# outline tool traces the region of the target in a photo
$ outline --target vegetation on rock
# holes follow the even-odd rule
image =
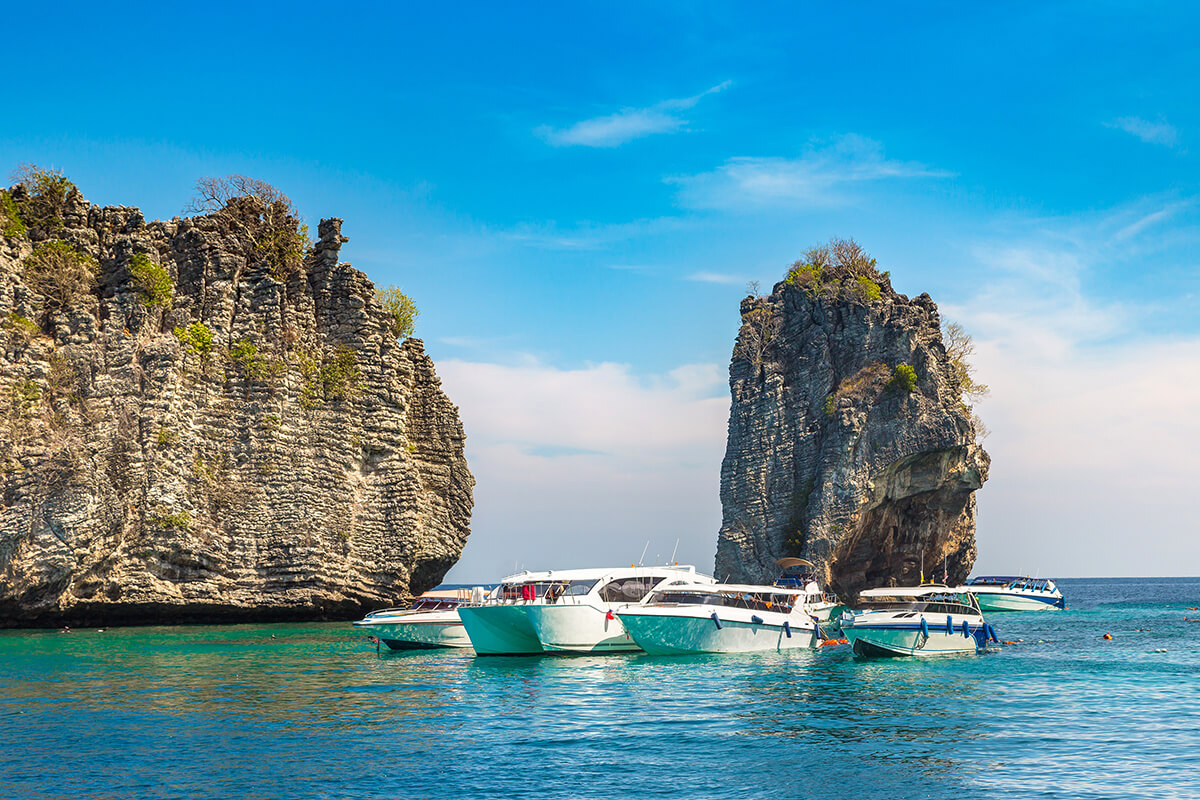
[[[288,196],[269,183],[240,175],[231,175],[224,177],[204,177],[197,181],[196,194],[185,211],[217,215],[237,233],[245,237],[250,246],[249,256],[267,265],[273,277],[281,281],[286,281],[301,271],[305,256],[310,247],[307,226],[302,224],[298,210]]]
[[[190,352],[198,355],[205,360],[211,352],[214,338],[211,329],[202,322],[194,322],[185,327],[175,327],[173,333],[184,347]]]
[[[745,358],[757,367],[762,364],[764,354],[767,348],[778,335],[782,324],[782,319],[769,305],[758,305],[743,314],[743,324],[734,349],[734,358]]]
[[[149,307],[170,305],[173,297],[174,284],[168,271],[163,267],[154,263],[146,254],[138,253],[132,256],[129,267],[135,287],[143,304]]]
[[[0,189],[0,235],[9,238],[19,238],[27,235],[27,228],[10,193]]]
[[[49,240],[38,245],[24,263],[25,280],[33,291],[45,298],[50,310],[59,310],[69,306],[83,296],[92,293],[96,284],[97,262],[89,256],[80,253],[70,245],[60,240]]]
[[[917,383],[917,378],[915,370],[909,365],[905,364],[899,364],[895,368],[889,381],[886,388],[899,392],[910,393],[915,390]]]
[[[68,201],[72,194],[79,192],[76,187],[60,170],[44,169],[32,164],[22,164],[14,171],[13,178],[24,190],[24,195],[18,204],[21,220],[26,227],[39,229],[47,235],[55,235],[65,228],[65,213]]]
[[[391,333],[401,339],[407,338],[413,335],[417,318],[419,313],[412,299],[395,286],[390,286],[383,289],[376,289],[376,298],[387,314]]]

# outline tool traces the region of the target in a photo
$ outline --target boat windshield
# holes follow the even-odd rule
[[[463,605],[463,601],[455,598],[417,598],[410,610],[419,611],[445,610],[456,608]]]
[[[910,596],[877,596],[862,599],[860,609],[870,611],[910,611],[953,614],[978,614],[977,609],[962,600],[957,594],[932,594],[918,597]]]
[[[656,592],[650,601],[657,604],[696,605],[718,606],[789,613],[795,601],[795,596],[789,594],[761,592],[708,592],[694,589],[682,590],[673,588]]]
[[[657,585],[670,576],[641,576],[617,579],[611,581],[600,590],[600,596],[603,601],[616,603],[635,602],[640,600]]]

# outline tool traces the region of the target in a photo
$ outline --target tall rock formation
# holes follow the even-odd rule
[[[740,306],[743,320],[730,369],[732,400],[727,449],[721,471],[722,524],[718,541],[715,572],[721,579],[761,582],[777,575],[776,559],[794,555],[812,560],[828,583],[847,601],[863,588],[913,583],[945,572],[952,583],[966,578],[975,559],[975,492],[986,479],[990,459],[978,444],[970,408],[964,405],[959,371],[945,352],[937,307],[927,294],[911,299],[892,291],[889,279],[852,242],[838,242],[810,252],[767,297],[747,297]]]
[[[0,197],[0,626],[198,621],[345,618],[428,589],[455,563],[468,536],[474,481],[464,460],[464,429],[418,339],[400,340],[368,277],[339,260],[341,219],[322,220],[317,244],[308,249],[289,207],[238,197],[213,214],[147,223],[137,208],[90,206],[73,186],[62,181],[38,193],[21,185]]]

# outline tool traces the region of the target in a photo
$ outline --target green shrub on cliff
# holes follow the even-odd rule
[[[169,306],[172,300],[174,284],[167,269],[153,262],[146,254],[138,253],[131,258],[129,269],[136,289],[143,304],[149,307],[158,306]]]
[[[336,348],[333,356],[322,365],[320,375],[324,397],[328,400],[342,400],[352,395],[359,386],[360,380],[356,354],[350,347],[340,344]]]
[[[387,314],[389,326],[392,334],[402,339],[412,336],[419,313],[412,299],[395,286],[390,286],[383,289],[376,289],[376,298]]]
[[[211,352],[214,338],[211,330],[202,322],[194,322],[185,327],[177,327],[172,331],[182,345],[191,353],[199,355],[205,360]]]
[[[51,308],[60,309],[68,306],[95,289],[98,263],[89,256],[79,253],[72,246],[61,240],[51,240],[39,244],[25,262],[24,268],[26,282],[34,292],[44,297]]]
[[[23,164],[16,169],[13,176],[17,183],[25,188],[26,193],[19,206],[20,215],[25,225],[43,230],[49,234],[56,234],[65,228],[65,213],[68,201],[72,193],[77,192],[77,188],[61,171],[44,169],[32,164]]]
[[[147,517],[147,521],[155,527],[182,531],[188,529],[191,523],[191,514],[185,510],[173,512],[167,506],[160,504],[154,508]]]
[[[41,388],[33,381],[26,378],[13,383],[10,388],[11,409],[20,417],[29,417],[40,403],[42,396]]]
[[[914,391],[917,383],[917,377],[914,369],[910,366],[906,364],[899,364],[895,368],[886,388],[901,392],[910,393]]]
[[[866,276],[859,275],[856,279],[858,293],[863,299],[872,300],[877,300],[881,298],[881,286]]]
[[[823,408],[823,412],[827,418],[833,419],[836,409],[836,403],[834,395],[831,395],[826,398]]]
[[[229,353],[230,359],[247,380],[264,381],[269,381],[278,377],[284,369],[284,364],[280,361],[271,358],[266,354],[260,352],[256,345],[246,339],[242,339],[230,347]]]
[[[0,235],[9,238],[20,238],[27,235],[27,228],[11,195],[6,191],[0,191]]]
[[[307,227],[301,223],[299,211],[288,196],[267,182],[241,175],[231,175],[223,177],[203,177],[196,182],[196,194],[185,210],[189,212],[215,215],[250,244],[250,257],[267,265],[273,277],[281,281],[288,280],[300,271],[310,246]]]
[[[815,297],[820,290],[822,285],[823,269],[821,265],[800,261],[793,263],[785,279],[786,284],[798,287],[804,291],[811,297]]]

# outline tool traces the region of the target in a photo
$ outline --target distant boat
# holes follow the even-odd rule
[[[638,646],[649,654],[666,655],[697,653],[723,653],[818,648],[824,638],[816,612],[832,608],[832,603],[826,604],[819,590],[815,593],[823,608],[811,608],[806,604],[812,595],[806,588],[756,585],[713,584],[709,585],[669,586],[655,591],[641,603],[622,606],[615,613]]]
[[[410,609],[391,608],[374,611],[362,619],[353,623],[354,627],[369,632],[393,650],[443,648],[467,648],[472,645],[457,611],[470,601],[470,592],[461,590],[437,590],[424,593],[415,599]]]
[[[529,572],[506,577],[483,604],[460,608],[460,616],[477,655],[515,655],[548,652],[627,652],[640,650],[613,611],[620,606],[643,599],[650,591],[663,586],[714,582],[712,578],[698,574],[692,566],[607,568]]]
[[[842,632],[852,645],[855,655],[861,657],[915,656],[920,657],[984,652],[988,638],[995,640],[995,630],[985,622],[973,595],[936,584],[924,584],[917,587],[880,588],[867,590],[859,594],[859,609],[845,612],[841,619]]]
[[[1058,609],[1065,609],[1065,599],[1052,579],[1006,576],[984,576],[970,579],[962,589],[974,595],[982,611],[1034,611]]]

